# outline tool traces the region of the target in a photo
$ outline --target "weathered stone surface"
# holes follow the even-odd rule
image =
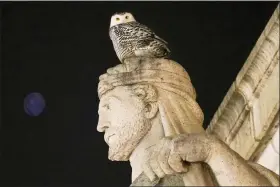
[[[234,150],[247,160],[256,161],[274,134],[279,125],[279,117],[276,116],[279,114],[279,6],[278,6],[268,23],[240,72],[228,92],[213,118],[206,132],[212,133],[216,135],[230,146]],[[264,161],[260,162],[265,165]],[[279,137],[279,133],[275,135]]]
[[[125,63],[109,69],[106,74],[100,76],[100,81],[98,89],[100,99],[98,131],[105,132],[104,138],[109,147],[109,159],[113,161],[131,161],[133,186],[139,185],[158,186],[179,186],[183,185],[188,186],[249,185],[257,186],[272,185],[276,176],[272,173],[272,179],[264,177],[251,168],[248,163],[225,144],[212,135],[206,134],[202,128],[203,114],[195,99],[195,92],[190,80],[183,68],[177,63],[173,61],[165,59],[158,59],[139,58],[135,59],[131,59]],[[157,181],[153,181],[157,178],[161,179]]]
[[[261,152],[256,160],[257,162],[258,163],[269,169],[273,171],[277,174],[279,175],[279,124],[277,130],[274,134],[273,137]]]
[[[273,16],[262,36],[236,80],[214,118],[208,130],[213,133],[205,133],[202,127],[203,119],[203,114],[196,100],[196,94],[190,78],[184,68],[176,62],[168,59],[152,58],[136,58],[126,59],[123,63],[107,70],[105,74],[101,75],[98,87],[98,94],[100,99],[99,110],[99,120],[97,130],[105,133],[104,138],[109,147],[109,159],[113,161],[130,161],[132,169],[132,186],[247,186],[279,186],[279,176],[256,163],[248,162],[247,158],[257,155],[255,150],[259,146],[259,142],[275,132],[276,128],[271,128],[279,123],[275,118],[276,112],[280,107],[274,102],[280,99],[277,95],[266,90],[275,89],[275,84],[278,80],[276,75],[280,73],[275,69],[279,63],[278,52],[275,48],[280,45],[276,39],[277,29],[279,10],[276,10],[277,17]],[[259,163],[263,162],[260,156]],[[275,144],[273,139],[271,145]]]

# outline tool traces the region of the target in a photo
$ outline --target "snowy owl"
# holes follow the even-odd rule
[[[170,51],[167,46],[167,42],[155,34],[151,29],[144,25],[137,22],[132,14],[127,12],[121,13],[115,13],[111,18],[109,33],[110,39],[111,39],[116,53],[120,61],[123,62],[125,58],[135,57],[139,57],[143,56],[147,57],[164,58],[168,57],[170,55]]]

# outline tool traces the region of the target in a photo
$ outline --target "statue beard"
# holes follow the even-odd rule
[[[114,129],[116,137],[115,136],[116,139],[109,147],[108,159],[112,161],[128,161],[131,154],[140,142],[144,136],[148,133],[151,128],[151,122],[150,120],[145,118],[146,117],[138,117],[138,118],[125,123],[126,124],[119,125],[118,128]]]

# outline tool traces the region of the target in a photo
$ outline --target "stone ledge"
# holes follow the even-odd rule
[[[250,144],[256,141],[261,141],[270,127],[271,123],[269,119],[273,119],[279,110],[279,71],[274,71],[279,68],[279,4],[278,6],[273,14],[241,70],[240,70],[235,81],[230,88],[223,101],[215,114],[206,131],[215,134],[222,140],[228,144],[232,144],[240,130],[249,132],[244,132],[243,136],[250,134],[252,141]],[[267,95],[262,96],[263,100],[259,106],[255,106],[261,95],[269,93],[265,89],[272,89],[273,95],[273,100],[269,102],[269,106],[265,106],[266,97],[272,97]],[[257,112],[266,113],[261,123],[257,124],[257,120],[250,117],[252,112],[257,116]],[[236,144],[231,147],[239,153],[242,150],[237,147],[241,145]],[[243,152],[242,156],[251,157]],[[242,127],[243,125],[247,126],[248,123],[248,127]],[[278,81],[278,85],[274,83]]]

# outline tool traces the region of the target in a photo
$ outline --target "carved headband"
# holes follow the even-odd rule
[[[190,78],[188,74],[182,66],[174,61],[166,59],[137,58],[132,58],[125,61],[125,62],[107,70],[107,72],[99,77],[100,81],[98,85],[98,91],[99,99],[105,93],[115,87],[120,86],[129,85],[139,83],[148,83],[160,88],[188,98],[190,97],[195,100],[196,94],[194,87],[192,86]]]

